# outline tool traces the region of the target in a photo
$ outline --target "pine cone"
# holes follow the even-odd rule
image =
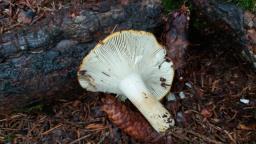
[[[130,109],[124,104],[120,102],[114,97],[110,95],[107,95],[106,97],[102,99],[103,103],[102,110],[107,113],[109,119],[118,127],[128,135],[137,140],[141,142],[152,143],[158,143],[162,141],[163,137],[153,129],[143,116],[138,112],[135,112]]]

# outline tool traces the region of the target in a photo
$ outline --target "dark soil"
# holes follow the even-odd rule
[[[174,143],[256,143],[256,79],[255,72],[234,53],[230,48],[225,45],[230,40],[215,38],[219,35],[214,34],[203,37],[194,33],[191,37],[192,42],[188,52],[187,63],[184,72],[183,77],[176,77],[172,90],[176,97],[176,101],[170,101],[164,100],[163,102],[168,109],[175,115],[176,123],[176,127],[167,134],[171,135]],[[104,113],[100,109],[101,103],[99,94],[86,92],[82,95],[73,94],[69,96],[73,99],[71,100],[60,99],[52,104],[39,104],[8,116],[4,112],[0,112],[0,143],[80,143],[125,143],[136,143],[133,139],[129,137],[109,121]],[[10,22],[10,25],[2,25],[2,33],[15,25],[15,22]],[[2,12],[0,12],[0,21],[10,17]],[[183,92],[186,97],[182,99],[179,97]],[[248,100],[248,103],[241,102],[241,100]],[[48,2],[47,6],[52,7]],[[2,5],[0,0],[0,10]]]

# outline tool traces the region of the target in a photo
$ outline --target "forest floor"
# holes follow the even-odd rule
[[[255,72],[229,49],[223,48],[223,45],[214,44],[214,42],[201,42],[197,40],[193,40],[187,54],[187,64],[182,79],[176,76],[171,92],[174,94],[175,100],[169,96],[163,102],[166,108],[175,116],[176,126],[170,134],[174,143],[256,143],[256,81]],[[135,144],[138,143],[125,134],[108,120],[105,113],[101,111],[101,103],[99,94],[86,92],[82,95],[69,95],[74,98],[72,100],[60,99],[56,100],[53,104],[39,104],[10,115],[0,112],[0,143],[79,143],[86,143],[90,144],[99,143],[111,143],[126,144],[131,143]],[[8,11],[4,2],[0,0],[0,34],[5,32],[14,27],[22,27],[23,25],[30,24],[42,18],[45,12],[52,12],[62,7],[62,3],[54,3],[51,1],[42,1],[41,5],[32,1],[19,0],[14,3],[8,4]],[[37,13],[32,12],[25,13],[21,12],[26,8],[35,9]]]

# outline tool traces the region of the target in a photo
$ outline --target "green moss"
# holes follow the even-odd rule
[[[32,113],[43,112],[44,110],[44,106],[45,108],[44,104],[40,103],[36,104],[33,104],[33,105],[22,108],[16,110],[15,113],[20,113],[18,112],[25,113]]]
[[[251,11],[255,13],[256,13],[256,0],[224,0],[228,3],[232,3],[242,8],[242,9]]]
[[[9,134],[4,137],[4,142],[7,143],[12,143],[15,137],[15,135],[13,134]]]
[[[44,105],[43,104],[40,104],[33,106],[26,109],[25,108],[25,112],[30,112],[28,113],[35,112],[41,112],[43,109]]]
[[[43,113],[48,115],[52,115],[53,113],[52,103],[47,103],[47,101],[44,102],[44,100],[40,100],[42,101],[35,102],[28,105],[22,108],[17,109],[13,112],[18,113],[27,113],[32,114]]]
[[[171,10],[177,9],[184,3],[188,0],[162,0],[162,3],[166,12],[173,11]]]
[[[242,9],[251,11],[255,13],[256,13],[256,0],[224,0],[224,2],[228,3],[232,3],[242,8]],[[179,8],[183,3],[190,2],[187,0],[162,0],[162,3],[166,12],[168,12],[175,9]],[[223,0],[218,0],[221,1],[223,2]]]

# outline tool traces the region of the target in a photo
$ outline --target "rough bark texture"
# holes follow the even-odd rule
[[[118,127],[124,131],[122,132],[124,132],[136,140],[141,142],[150,143],[166,143],[170,144],[172,143],[170,138],[168,139],[163,135],[156,132],[150,125],[142,115],[138,112],[133,111],[127,107],[124,103],[122,103],[115,98],[115,97],[108,95],[107,95],[101,100],[103,101],[102,110],[107,113],[108,118]]]
[[[189,44],[188,39],[188,30],[189,26],[190,12],[188,8],[184,5],[178,10],[173,12],[168,16],[167,21],[164,27],[164,31],[162,36],[164,40],[164,44],[166,45],[167,53],[167,57],[171,59],[174,63],[174,65],[175,69],[179,71],[180,70],[185,67],[186,61],[186,51]]]
[[[159,0],[152,0],[138,1],[134,0],[127,3],[116,1],[104,1],[95,5],[83,6],[80,9],[76,8],[66,8],[42,21],[37,24],[5,34],[0,36],[0,111],[16,109],[46,98],[51,99],[58,96],[67,95],[66,92],[78,91],[81,90],[77,82],[76,73],[79,65],[82,59],[95,45],[98,41],[115,30],[128,29],[152,30],[160,25],[161,21],[160,17],[162,9],[161,4]]]
[[[232,37],[236,44],[235,44],[230,41],[229,42],[226,38],[226,43],[230,43],[240,55],[248,61],[256,71],[256,16],[249,12],[245,12],[243,11],[239,8],[233,5],[229,4],[223,4],[218,2],[214,0],[193,0],[193,3],[196,10],[198,17],[202,17],[208,21],[209,23],[214,25],[216,29],[221,30],[222,30],[222,35],[226,36],[227,37]]]

